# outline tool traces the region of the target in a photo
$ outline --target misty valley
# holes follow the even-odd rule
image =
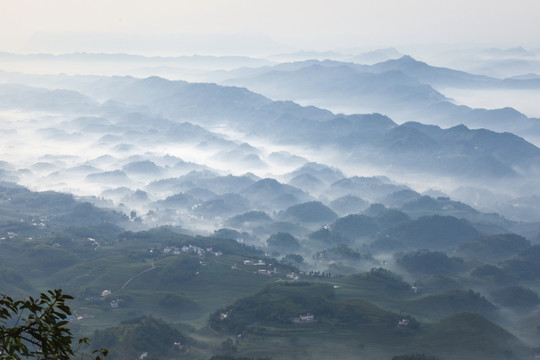
[[[489,50],[468,54],[476,65],[469,72],[431,65],[390,48],[352,56],[335,53],[293,53],[264,58],[233,56],[149,57],[121,54],[20,55],[0,52],[0,294],[21,299],[54,288],[73,296],[68,326],[76,336],[88,336],[93,347],[109,349],[108,359],[364,359],[383,360],[539,359],[540,351],[540,102],[540,52],[504,51]],[[479,107],[479,103],[506,104],[499,96],[515,99],[516,106]]]

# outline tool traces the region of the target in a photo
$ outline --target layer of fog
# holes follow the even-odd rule
[[[520,47],[506,48],[495,48],[463,46],[443,47],[425,46],[427,47],[416,47],[410,50],[421,60],[427,62],[435,66],[445,67],[480,75],[484,75],[499,78],[506,78],[517,77],[529,74],[540,74],[540,49],[533,49]]]
[[[72,192],[81,196],[99,196],[105,191],[124,186],[134,190],[141,189],[152,181],[185,175],[187,171],[171,170],[152,177],[128,176],[124,183],[113,184],[91,183],[85,180],[90,173],[80,168],[76,171],[63,171],[81,165],[94,167],[93,172],[117,171],[130,161],[148,159],[159,165],[172,167],[172,164],[159,164],[160,159],[168,156],[204,166],[223,175],[240,175],[251,173],[260,178],[271,177],[286,182],[283,176],[298,167],[301,163],[278,162],[269,158],[269,154],[283,152],[310,161],[331,165],[342,170],[347,177],[384,175],[419,192],[435,189],[456,199],[464,201],[483,211],[497,211],[500,205],[518,197],[535,193],[523,188],[527,185],[495,181],[472,181],[468,183],[457,183],[445,177],[396,170],[382,164],[377,166],[354,162],[332,149],[307,149],[296,146],[275,145],[266,139],[257,138],[234,130],[224,124],[206,128],[226,140],[238,144],[247,143],[255,149],[254,153],[260,161],[251,163],[235,161],[226,150],[185,144],[146,145],[142,143],[127,144],[120,140],[102,139],[105,134],[83,133],[78,129],[65,128],[70,116],[59,114],[36,114],[12,111],[2,113],[3,130],[9,140],[2,144],[2,157],[17,169],[17,182],[36,190],[52,190]],[[3,60],[1,64],[4,70],[17,70],[30,73],[57,73],[148,76],[158,74],[168,78],[190,80],[223,78],[221,71],[243,66],[259,67],[284,58],[299,60],[315,57],[368,62],[370,58],[380,61],[401,55],[397,50],[387,50],[369,55],[347,56],[336,53],[309,53],[285,54],[267,59],[240,58],[206,58],[188,57],[175,59],[169,58],[132,58],[127,62],[120,56],[106,56],[97,61],[68,61],[69,57],[49,58],[45,61],[29,57],[24,61]],[[517,90],[494,91],[458,89],[443,89],[443,94],[471,107],[495,107],[512,106],[528,115],[540,113],[534,91]],[[304,105],[315,105],[340,113],[368,113],[377,112],[389,115],[397,124],[412,120],[430,123],[430,119],[419,119],[404,113],[388,111],[366,103],[357,103],[354,108],[319,99],[293,99]],[[57,84],[49,82],[50,78],[27,77],[3,73],[4,82],[23,79],[32,85],[61,87],[61,81]],[[454,60],[470,53],[453,52]],[[52,162],[52,166],[38,166],[44,162]],[[83,116],[96,116],[100,114],[77,114]],[[312,194],[316,199],[321,194]],[[84,60],[85,54],[79,54]],[[147,209],[137,208],[141,212]],[[537,216],[533,214],[529,220]]]
[[[171,143],[160,145],[126,144],[121,141],[111,143],[101,142],[103,136],[108,134],[82,133],[76,130],[66,131],[68,120],[74,120],[68,115],[39,112],[26,112],[22,110],[0,111],[0,122],[5,139],[0,145],[0,152],[3,160],[15,167],[21,174],[20,184],[36,190],[46,190],[73,191],[78,195],[96,195],[96,187],[103,186],[102,190],[110,188],[105,185],[83,185],[78,178],[62,178],[60,182],[55,182],[53,177],[47,177],[55,172],[83,165],[94,166],[93,172],[117,170],[130,161],[149,159],[158,163],[160,158],[170,157],[203,165],[222,174],[242,175],[249,172],[261,177],[277,176],[294,170],[299,164],[294,162],[289,165],[268,160],[260,167],[255,167],[234,161],[226,161],[221,157],[215,157],[222,151],[214,149],[204,149],[193,144]],[[260,142],[257,146],[257,150],[264,159],[274,152],[294,153],[304,157],[306,149],[284,146],[278,146]],[[236,141],[239,145],[246,139],[242,135],[222,126],[215,126],[213,130],[221,131],[224,138]],[[186,174],[181,172],[173,174],[155,174],[156,178],[150,178],[145,181],[135,178],[130,179],[132,187],[143,186],[149,181],[169,176],[178,176]],[[24,169],[30,169],[34,176],[28,174]],[[87,116],[98,116],[98,114],[83,114]],[[119,149],[118,145],[126,145],[124,149]],[[43,166],[46,161],[49,166]],[[165,166],[171,164],[159,164]]]
[[[226,124],[216,124],[205,128],[229,143],[226,147],[202,146],[198,143],[182,142],[160,144],[130,141],[120,134],[86,132],[73,121],[80,117],[94,117],[99,121],[100,113],[61,114],[18,110],[0,111],[0,128],[4,139],[0,144],[0,159],[8,163],[3,165],[5,180],[14,181],[33,190],[52,190],[71,193],[102,206],[110,206],[129,214],[133,209],[142,218],[145,226],[172,224],[198,233],[209,234],[224,226],[225,218],[204,218],[189,210],[177,210],[171,213],[160,213],[154,203],[176,193],[169,189],[150,189],[148,185],[159,180],[175,178],[188,174],[194,169],[198,171],[211,171],[223,176],[230,174],[240,176],[249,173],[252,177],[265,178],[270,177],[286,183],[292,179],[289,173],[309,161],[325,164],[342,171],[345,176],[388,176],[391,183],[408,187],[420,193],[436,196],[450,196],[485,212],[498,212],[513,220],[522,221],[538,221],[540,217],[538,205],[534,197],[519,200],[520,196],[537,195],[537,182],[524,183],[491,179],[463,181],[458,182],[447,177],[394,169],[384,164],[373,165],[353,161],[335,149],[325,148],[314,149],[291,145],[283,145],[233,129]],[[540,108],[534,91],[497,91],[454,89],[441,89],[445,95],[454,98],[456,102],[473,107],[499,108],[505,106],[512,106],[530,116],[538,116]],[[136,66],[122,69],[119,61],[114,69],[105,64],[102,68],[78,65],[54,64],[49,69],[41,68],[45,73],[59,71],[78,73],[85,68],[88,74],[125,74],[143,76],[159,74],[171,78],[193,80],[213,77],[206,69],[161,68]],[[354,272],[367,271],[374,267],[383,267],[399,274],[412,285],[419,278],[396,266],[392,253],[379,253],[369,260],[353,261],[337,261]],[[115,178],[114,174],[134,161],[152,161],[162,171],[148,174],[128,174]],[[319,261],[313,258],[317,249],[304,249],[302,253],[306,261],[303,271],[327,271],[336,261]],[[304,100],[300,104],[309,105],[315,104],[338,112],[351,113],[385,112],[362,104],[354,108],[341,108],[335,104]],[[517,323],[522,320],[513,310],[503,309],[500,315],[521,338],[532,341],[534,336],[527,333]],[[320,228],[322,224],[302,225],[303,234],[297,235],[301,243],[307,243],[307,234]],[[253,162],[238,161],[235,154],[239,148],[248,148],[246,154],[258,156]],[[327,204],[335,199],[323,191],[311,191],[310,196]],[[90,181],[89,175],[109,173],[113,176],[106,180]],[[263,247],[268,234],[263,233],[259,238],[245,242]],[[349,245],[352,249],[361,251],[371,238]],[[391,114],[393,120],[400,123],[410,119],[399,113]],[[47,80],[28,79],[46,86]],[[33,72],[32,64],[26,64],[25,71]],[[177,166],[180,161],[193,164],[186,166]],[[366,197],[372,204],[380,199]],[[474,288],[484,294],[488,289]],[[271,213],[272,219],[277,220],[276,213]],[[250,232],[250,228],[236,230]],[[147,215],[155,211],[156,216]]]
[[[405,172],[384,167],[351,162],[335,150],[323,148],[316,151],[296,146],[275,145],[264,139],[249,137],[221,126],[213,127],[213,131],[226,130],[221,134],[240,146],[249,144],[250,151],[259,157],[259,166],[237,160],[224,150],[200,147],[195,144],[183,143],[155,145],[146,145],[142,143],[126,143],[123,139],[104,141],[104,133],[81,133],[70,124],[70,116],[58,114],[12,111],[2,111],[0,115],[5,140],[0,147],[1,158],[9,163],[7,180],[16,182],[33,190],[41,191],[50,190],[72,193],[77,196],[94,196],[110,202],[101,204],[118,207],[128,215],[132,209],[142,215],[155,208],[151,203],[176,194],[168,189],[159,190],[146,188],[152,182],[180,177],[195,169],[199,171],[206,169],[213,172],[218,176],[232,175],[239,176],[250,173],[259,178],[274,178],[285,184],[292,179],[287,174],[309,161],[331,165],[335,169],[341,169],[346,177],[358,176],[365,177],[384,175],[403,185],[420,192],[438,192],[469,204],[485,212],[501,210],[501,204],[510,203],[513,198],[520,196],[519,189],[504,182],[488,181],[457,182],[444,177],[412,172]],[[223,219],[193,219],[189,212],[170,218],[160,218],[147,221],[149,226],[168,223],[186,226],[195,230],[212,232],[222,226]],[[149,174],[125,173],[124,166],[133,162],[147,160],[160,167],[162,171]],[[536,214],[527,207],[521,212],[505,212],[512,220],[537,220]],[[309,191],[314,199],[327,203],[335,199],[316,191]],[[142,189],[148,198],[138,199],[134,194]],[[195,165],[182,167],[175,166],[179,160]],[[360,194],[366,200],[376,202],[378,198],[371,198],[365,194]],[[523,211],[529,212],[528,216]]]
[[[536,89],[474,89],[452,88],[437,89],[448,97],[452,98],[458,105],[464,105],[475,108],[496,109],[511,107],[523,113],[528,117],[533,118],[540,118],[540,92]]]
[[[175,193],[166,189],[162,191],[150,191],[146,186],[156,180],[180,177],[190,172],[191,167],[178,168],[174,166],[181,160],[199,165],[198,171],[208,170],[214,171],[219,175],[242,175],[249,172],[259,177],[274,177],[285,183],[291,179],[286,175],[309,160],[330,165],[335,169],[341,169],[346,177],[386,175],[396,184],[402,184],[420,192],[442,192],[484,210],[496,208],[497,203],[511,200],[515,195],[515,184],[495,184],[488,182],[457,183],[445,177],[399,171],[386,167],[352,163],[338,151],[326,148],[317,149],[278,145],[264,139],[245,134],[220,124],[207,128],[233,144],[247,149],[260,157],[262,166],[256,167],[236,161],[220,154],[224,149],[210,147],[205,148],[189,142],[181,143],[147,144],[139,142],[126,143],[123,137],[106,136],[111,134],[95,132],[82,132],[83,127],[75,120],[84,115],[98,122],[100,114],[65,114],[11,110],[0,112],[0,123],[5,140],[0,145],[0,158],[8,163],[7,170],[13,181],[35,190],[52,190],[69,192],[82,197],[87,196],[98,205],[109,205],[129,214],[132,209],[142,215],[146,226],[173,224],[198,233],[212,234],[214,230],[224,227],[224,218],[201,218],[188,211],[177,211],[172,214],[158,214],[158,218],[143,215],[156,207],[149,204]],[[419,278],[404,271],[397,266],[391,253],[375,254],[372,259],[356,261],[319,261],[313,257],[321,249],[309,248],[301,252],[305,259],[304,271],[333,271],[331,265],[341,265],[351,273],[369,270],[374,267],[383,267],[399,274],[412,285]],[[129,162],[150,160],[163,170],[158,173],[133,175],[129,174],[124,178],[101,181],[89,181],[89,175],[122,170]],[[298,236],[301,242],[307,242],[307,234],[320,228],[322,224],[302,225],[303,235]],[[516,323],[515,312],[505,310],[502,314],[517,331],[522,330]],[[364,251],[363,246],[373,239],[364,239],[348,246],[354,250]],[[258,239],[244,242],[263,247],[268,233]],[[137,199],[137,191],[143,189],[150,198]],[[327,202],[330,198],[319,197],[320,193],[313,193],[314,198]],[[486,199],[493,202],[491,207],[484,204]],[[485,196],[477,199],[472,197],[474,193]],[[278,152],[282,157],[270,156]],[[368,198],[373,203],[377,198]],[[527,335],[519,334],[527,340]]]

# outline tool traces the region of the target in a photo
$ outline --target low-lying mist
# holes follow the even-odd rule
[[[472,89],[454,88],[442,88],[438,90],[454,100],[457,104],[464,105],[475,108],[494,109],[509,107],[513,108],[523,113],[530,118],[540,118],[540,106],[537,101],[539,92],[539,89],[488,89],[476,88]]]
[[[314,317],[323,321],[299,325],[285,317],[281,325],[299,336],[271,336],[297,358],[317,358],[309,345],[323,336],[326,349],[341,349],[344,358],[387,358],[401,352],[432,350],[459,358],[465,342],[474,338],[482,356],[495,348],[496,358],[509,358],[535,345],[538,339],[540,211],[540,149],[533,144],[540,132],[535,118],[540,110],[534,100],[535,88],[514,90],[460,86],[436,87],[430,74],[447,74],[443,81],[479,82],[479,77],[439,69],[390,51],[390,61],[368,65],[333,61],[304,61],[278,64],[262,59],[203,58],[200,68],[193,59],[177,59],[185,68],[169,59],[140,59],[119,73],[120,58],[86,68],[87,75],[0,73],[0,133],[0,182],[8,225],[0,241],[10,252],[34,246],[66,261],[65,267],[45,261],[57,277],[79,292],[77,301],[99,314],[107,313],[106,325],[149,313],[195,324],[191,334],[205,343],[212,329],[212,342],[221,341],[208,321],[214,313],[225,328],[228,311],[222,310],[241,301],[277,306],[281,315],[288,299],[297,307],[305,286],[320,285],[329,296]],[[256,314],[241,320],[250,326],[229,329],[235,341],[244,341],[242,333],[250,333],[241,356],[267,335]],[[80,211],[74,216],[49,214],[46,206],[35,214],[26,208],[47,201],[48,197],[65,201],[65,208]],[[122,305],[119,310],[95,295],[112,288]],[[7,183],[15,183],[34,191],[57,191],[75,196],[30,192]],[[80,61],[64,71],[75,73],[88,62]],[[50,62],[42,72],[58,71],[60,63]],[[318,76],[343,82],[312,83]],[[268,304],[274,297],[258,293],[275,290],[279,300]],[[202,78],[228,85],[184,81]],[[298,306],[295,317],[313,310]],[[352,89],[367,89],[367,95],[356,94]],[[518,109],[486,110],[510,105]],[[130,281],[127,291],[114,290]],[[39,229],[51,233],[42,241]],[[322,335],[329,328],[336,336]],[[145,76],[158,73],[171,78]],[[283,87],[294,74],[296,80]]]

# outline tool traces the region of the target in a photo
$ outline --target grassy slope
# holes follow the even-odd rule
[[[162,228],[145,232],[117,234],[117,230],[109,227],[99,238],[101,246],[95,250],[86,238],[101,228],[84,227],[67,229],[58,224],[44,229],[29,224],[30,220],[17,223],[10,222],[24,212],[24,206],[6,215],[1,232],[14,231],[18,233],[13,239],[0,240],[0,266],[2,270],[2,290],[16,296],[30,293],[52,287],[64,289],[78,298],[71,304],[78,315],[89,314],[94,317],[81,320],[72,325],[77,333],[90,335],[94,330],[114,326],[122,321],[146,314],[152,314],[169,322],[187,321],[200,329],[193,337],[206,346],[204,354],[215,353],[227,335],[217,335],[205,325],[209,314],[242,298],[254,294],[281,277],[270,277],[256,273],[259,267],[243,265],[243,259],[261,259],[262,254],[233,242],[180,235]],[[400,353],[421,352],[436,354],[445,359],[470,358],[511,358],[512,353],[522,359],[527,350],[509,333],[478,315],[469,313],[451,315],[439,322],[425,323],[416,331],[404,331],[396,328],[395,323],[402,316],[397,314],[404,309],[417,316],[427,309],[433,311],[444,299],[439,296],[421,297],[411,292],[410,285],[388,273],[382,271],[364,273],[341,278],[308,278],[336,286],[334,300],[354,312],[364,314],[369,321],[360,323],[353,327],[342,326],[339,321],[329,318],[319,322],[300,326],[272,324],[261,326],[238,344],[239,355],[254,356],[269,356],[287,359],[319,356],[326,359],[340,353],[340,358],[384,359]],[[182,246],[190,243],[223,250],[224,256],[196,256],[198,274],[192,274],[177,281],[163,281],[167,272],[180,266],[179,259],[195,255],[165,255],[159,250],[166,246]],[[120,300],[121,307],[113,310],[108,303],[113,299]],[[113,290],[113,294],[104,299],[99,296],[103,289]],[[170,300],[172,295],[175,306],[163,306],[163,300]],[[30,216],[40,216],[49,210],[41,208]],[[74,205],[69,198],[59,197],[69,206]],[[463,309],[452,308],[437,317]],[[24,192],[26,198],[40,195]],[[122,289],[127,280],[134,276],[133,280]],[[11,204],[3,204],[12,211]],[[148,249],[157,249],[151,255]]]
[[[338,355],[340,359],[385,359],[403,353],[423,353],[435,355],[444,359],[494,359],[525,358],[530,354],[530,350],[504,329],[475,313],[458,313],[436,322],[421,324],[419,328],[400,328],[396,326],[402,315],[383,310],[368,302],[361,300],[350,300],[344,303],[334,303],[337,308],[346,303],[351,314],[363,314],[363,320],[357,323],[349,323],[343,318],[339,319],[334,315],[319,316],[316,322],[304,324],[294,324],[290,322],[282,322],[278,323],[265,321],[245,306],[251,306],[255,309],[262,305],[271,311],[279,303],[287,303],[292,298],[303,303],[298,296],[311,290],[299,288],[288,288],[286,292],[279,290],[261,292],[252,297],[251,302],[241,302],[230,308],[230,316],[252,316],[251,320],[243,322],[257,324],[255,327],[247,327],[247,337],[238,343],[238,355],[253,357],[271,356],[281,359],[314,358],[330,358]],[[235,329],[232,334],[239,332]],[[294,290],[299,290],[295,295]]]

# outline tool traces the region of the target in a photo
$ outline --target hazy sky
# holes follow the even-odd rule
[[[205,42],[210,47],[213,40],[224,47],[227,42],[225,35],[231,39],[231,52],[235,52],[239,42],[248,46],[258,43],[263,47],[289,48],[318,49],[394,46],[433,43],[453,44],[468,43],[490,46],[540,48],[540,1],[536,0],[336,0],[328,1],[310,0],[151,0],[0,0],[0,51],[25,52],[48,51],[60,52],[73,51],[92,51],[167,52],[172,41],[178,45],[172,52],[190,51],[188,47]],[[217,41],[208,34],[221,34]]]

